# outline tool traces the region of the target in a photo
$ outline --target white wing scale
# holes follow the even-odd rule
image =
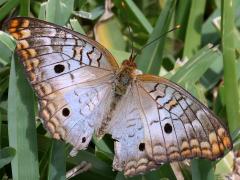
[[[151,80],[145,80],[140,77],[139,79],[144,81],[138,81],[138,88],[141,105],[147,122],[144,127],[146,127],[145,134],[149,133],[149,135],[145,135],[146,148],[148,155],[158,163],[164,162],[167,158],[167,162],[172,161],[195,157],[201,157],[211,159],[215,159],[223,154],[224,148],[231,148],[232,144],[226,129],[208,109],[184,90],[178,86],[165,79],[154,76],[152,76]],[[165,147],[167,153],[163,152]],[[164,158],[160,158],[158,157],[166,157]]]
[[[129,88],[126,94],[120,101],[114,113],[114,115],[108,127],[108,133],[112,134],[113,139],[115,139],[114,146],[115,144],[115,155],[113,163],[113,168],[117,170],[122,171],[123,170],[125,175],[130,176],[137,174],[142,173],[148,170],[155,169],[158,165],[153,161],[149,157],[146,153],[145,149],[144,136],[144,129],[139,109],[138,108],[136,99],[135,88]]]
[[[189,94],[180,87],[176,87],[173,83],[164,79],[158,77],[158,81],[154,80],[144,80],[140,77],[137,81],[133,82],[127,93],[123,97],[119,103],[113,117],[108,130],[115,140],[115,156],[113,165],[115,169],[124,171],[125,175],[134,175],[145,172],[147,170],[154,169],[163,163],[182,160],[197,157],[201,157],[209,159],[215,159],[223,155],[225,148],[232,149],[232,144],[226,129],[201,103],[197,101]]]
[[[25,68],[29,80],[36,92],[38,96],[40,107],[40,116],[45,126],[56,139],[63,139],[70,143],[78,150],[86,148],[93,135],[94,130],[99,127],[104,116],[108,113],[110,104],[104,102],[111,102],[112,92],[112,78],[118,66],[111,54],[106,51],[102,46],[86,37],[65,28],[38,20],[29,18],[13,18],[8,24],[8,30],[13,37],[17,40],[17,51]]]

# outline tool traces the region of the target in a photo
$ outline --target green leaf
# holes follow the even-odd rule
[[[0,21],[2,21],[9,12],[13,9],[18,6],[19,2],[19,0],[9,0],[1,7],[0,8]]]
[[[9,67],[7,66],[8,67],[4,67],[0,69],[0,99],[2,96],[7,90],[9,82]]]
[[[107,144],[103,139],[99,140],[94,136],[93,139],[93,141],[97,148],[97,150],[102,152],[105,153],[111,154],[112,157],[112,151]]]
[[[80,151],[77,155],[77,156],[73,158],[71,157],[68,158],[67,161],[68,162],[75,165],[79,165],[82,161],[85,161],[91,163],[92,167],[89,171],[89,172],[93,173],[98,174],[98,176],[103,178],[112,179],[115,177],[115,172],[112,171],[112,166],[107,164],[107,163],[99,159],[93,154],[87,151]]]
[[[185,17],[188,17],[191,3],[191,0],[183,0],[185,1],[180,1],[179,0],[178,5],[176,9],[176,16],[175,14],[176,21],[175,19],[176,23],[177,24],[181,25],[181,27],[177,32],[176,30],[176,35],[179,39],[184,40],[185,38],[186,28],[188,27],[184,26],[187,24],[188,18]]]
[[[178,69],[177,70],[175,74],[170,77],[171,80],[181,85],[186,86],[187,86],[187,84],[191,85],[197,82],[211,65],[212,63],[220,61],[222,57],[221,52],[216,48],[212,48],[212,45],[207,45],[200,50],[183,66]]]
[[[39,19],[44,20],[46,19],[46,15],[47,3],[45,2],[43,3],[41,3],[39,12],[38,17]]]
[[[90,12],[82,11],[74,11],[73,14],[79,17],[91,20],[95,20],[101,16],[104,12],[104,8],[101,6],[100,6],[96,8]]]
[[[50,180],[54,179],[59,180],[65,180],[66,178],[66,166],[65,149],[65,143],[56,140],[52,140],[52,145],[50,155],[50,161],[49,168],[48,179]]]
[[[21,0],[20,3],[20,15],[23,16],[29,16],[30,10],[30,0]]]
[[[222,72],[223,68],[223,64],[222,53],[220,58],[219,56],[219,60],[216,61],[215,59],[214,63],[213,61],[209,68],[204,74],[201,78],[200,80],[202,85],[204,86],[207,91],[213,88],[219,81],[222,77],[223,73]]]
[[[47,4],[46,11],[46,19],[51,22],[55,23],[59,25],[65,25],[69,19],[71,14],[73,10],[74,2],[73,0],[49,0]]]
[[[108,49],[113,55],[116,59],[118,63],[119,64],[120,64],[125,60],[129,59],[130,55],[130,53],[123,51],[121,51],[113,49]]]
[[[213,180],[214,178],[214,171],[212,166],[212,162],[208,160],[198,159],[194,160],[191,161],[192,176],[192,180]]]
[[[11,162],[11,161],[14,157],[16,153],[15,149],[10,147],[6,147],[2,149],[0,149],[0,168],[2,168],[7,164]]]
[[[148,33],[148,34],[152,33],[153,28],[147,19],[141,11],[135,4],[132,0],[124,0],[120,1],[118,0],[114,0],[114,2],[117,7],[117,8],[122,9],[122,11],[124,15],[125,20],[128,24],[129,18],[130,20],[129,16],[133,17],[135,23],[136,22],[139,26],[143,27],[140,29],[142,29]]]
[[[137,57],[137,61],[138,67],[141,70],[146,73],[159,74],[160,69],[162,61],[163,51],[165,41],[165,37],[162,37],[162,38],[154,43],[151,44],[143,49],[140,56]],[[167,0],[165,7],[162,11],[158,19],[154,29],[150,36],[148,40],[148,43],[152,41],[167,31],[169,27],[170,22],[175,6],[176,1],[174,0],[169,0],[168,2]]]
[[[15,47],[15,42],[12,37],[7,34],[7,33],[0,31],[0,41],[4,46],[5,44],[5,49],[6,47],[9,52],[9,49],[12,53],[14,51]]]
[[[196,52],[200,47],[201,43],[201,31],[203,19],[204,12],[205,8],[206,0],[202,0],[200,1],[196,0],[192,0],[191,3],[190,13],[188,17],[189,17],[187,27],[185,39],[185,43],[184,48],[183,57],[191,58]]]
[[[222,0],[222,8],[221,12],[222,16],[222,21],[221,25],[222,33],[222,46],[223,52],[224,74],[224,88],[226,107],[228,122],[229,128],[232,133],[235,129],[240,127],[240,117],[239,96],[238,91],[237,72],[236,59],[235,61],[234,32],[235,27],[234,22],[234,1],[232,0],[224,1]]]
[[[14,51],[15,47],[15,43],[12,38],[8,34],[1,31],[0,32],[0,47],[1,51],[0,62],[1,64],[5,65],[9,64],[11,59],[12,53]]]
[[[70,23],[72,28],[73,28],[73,30],[82,34],[86,34],[85,33],[82,27],[77,20],[78,19],[70,19]]]
[[[126,43],[124,39],[121,31],[122,25],[116,17],[112,17],[112,18],[106,21],[102,21],[96,26],[95,27],[96,37],[98,41],[99,42],[104,46],[107,48],[113,48],[119,50],[124,50],[126,46]]]
[[[216,167],[215,174],[223,176],[230,175],[228,174],[232,173],[233,157],[233,155],[234,157],[233,152],[230,152],[224,156],[225,157],[221,159],[216,165]]]
[[[220,15],[220,9],[216,9],[208,18],[204,23],[203,23],[201,32],[202,34],[202,41],[203,45],[205,45],[209,43],[214,43],[218,42],[219,38],[220,38],[220,34],[217,32],[216,28],[213,23],[214,18],[219,17]]]
[[[11,67],[9,87],[8,102],[8,122],[9,144],[10,146],[16,149],[16,154],[11,163],[12,167],[12,173],[14,179],[39,179],[38,166],[38,160],[36,132],[35,123],[34,100],[32,91],[29,86],[24,73],[20,64],[21,63],[16,62],[13,57]]]
[[[4,3],[8,1],[6,0],[0,0],[0,6],[4,4]]]

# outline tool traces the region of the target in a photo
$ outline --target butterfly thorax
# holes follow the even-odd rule
[[[127,90],[128,87],[131,83],[135,77],[136,64],[135,63],[130,61],[131,60],[126,60],[124,61],[123,61],[122,65],[118,73],[117,74],[115,79],[113,89],[114,87],[114,93],[115,95],[119,95],[121,96],[125,94]]]
[[[124,61],[123,61],[122,65],[118,72],[116,74],[115,79],[113,82],[113,94],[112,100],[110,104],[110,108],[109,113],[108,113],[106,118],[103,120],[102,125],[99,130],[97,134],[100,138],[104,133],[105,135],[105,130],[106,130],[108,125],[112,118],[112,115],[116,108],[118,104],[122,98],[126,93],[128,89],[132,82],[136,79],[136,75],[139,74],[137,69],[136,68],[136,63],[130,60],[126,60]]]

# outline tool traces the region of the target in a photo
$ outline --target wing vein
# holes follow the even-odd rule
[[[41,99],[45,98],[45,97],[57,92],[70,87],[82,84],[92,83],[97,82],[102,79],[105,79],[106,77],[111,76],[111,74],[107,74],[107,75],[101,77],[97,79],[92,80],[79,83],[76,83],[62,88],[58,89],[57,90],[43,96]]]

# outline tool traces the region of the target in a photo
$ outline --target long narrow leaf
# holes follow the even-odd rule
[[[235,1],[231,0],[226,1],[222,0],[222,34],[222,45],[223,51],[224,73],[224,88],[226,107],[229,127],[232,132],[236,129],[240,127],[240,116],[239,99],[238,88],[237,79],[235,55],[234,42],[234,2]]]
[[[28,16],[30,12],[30,0],[21,0],[20,3],[20,15],[23,16]]]
[[[123,13],[124,11],[125,17],[127,17],[128,13],[134,17],[135,19],[135,20],[139,26],[142,26],[143,30],[144,30],[150,34],[152,32],[153,28],[147,19],[141,11],[132,0],[125,0],[121,1],[117,0],[114,0],[115,3],[118,8],[124,8]],[[124,3],[124,7],[123,5]],[[127,12],[127,15],[126,14]]]
[[[60,0],[49,0],[47,5],[46,12],[46,19],[51,22],[61,25],[65,25],[69,18],[73,10],[74,1],[72,0],[64,0],[66,1]]]
[[[10,147],[6,147],[0,150],[0,168],[4,167],[6,164],[10,163],[13,158],[14,157],[16,152],[15,149],[14,149]]]
[[[192,179],[195,180],[212,180],[214,179],[213,168],[212,170],[212,165],[211,161],[205,160],[192,160],[191,166],[192,172]]]
[[[52,179],[60,180],[64,180],[66,177],[66,169],[65,164],[66,166],[65,152],[65,148],[64,143],[56,140],[53,140],[52,146],[50,154],[50,161],[48,177],[49,180],[54,180]]]
[[[16,62],[13,57],[11,67],[9,87],[8,102],[8,122],[9,144],[10,146],[16,149],[16,155],[11,162],[13,178],[21,180],[22,179],[39,179],[38,166],[38,160],[36,134],[35,121],[34,102],[32,90],[31,90],[19,62]]]
[[[202,76],[211,65],[212,63],[220,61],[222,57],[221,52],[216,48],[212,48],[212,45],[207,45],[199,51],[183,66],[177,70],[177,71],[170,79],[175,82],[182,85],[191,84],[189,85],[196,83]]]
[[[0,9],[0,21],[2,21],[5,16],[9,13],[9,11],[18,6],[19,2],[19,0],[8,0]]]
[[[159,74],[160,68],[162,62],[163,50],[165,41],[165,37],[163,37],[158,41],[156,42],[151,44],[145,48],[143,50],[140,56],[138,57],[137,58],[138,68],[146,73]],[[165,7],[161,13],[158,19],[154,29],[148,41],[148,43],[152,41],[167,31],[169,27],[170,22],[175,5],[176,1],[174,0],[170,0],[166,2],[166,6]]]
[[[205,8],[206,0],[202,0],[200,1],[196,0],[192,0],[191,3],[191,7],[188,22],[186,33],[184,50],[183,54],[183,58],[184,57],[190,58],[200,47],[201,43],[201,31],[203,19],[203,16]]]

